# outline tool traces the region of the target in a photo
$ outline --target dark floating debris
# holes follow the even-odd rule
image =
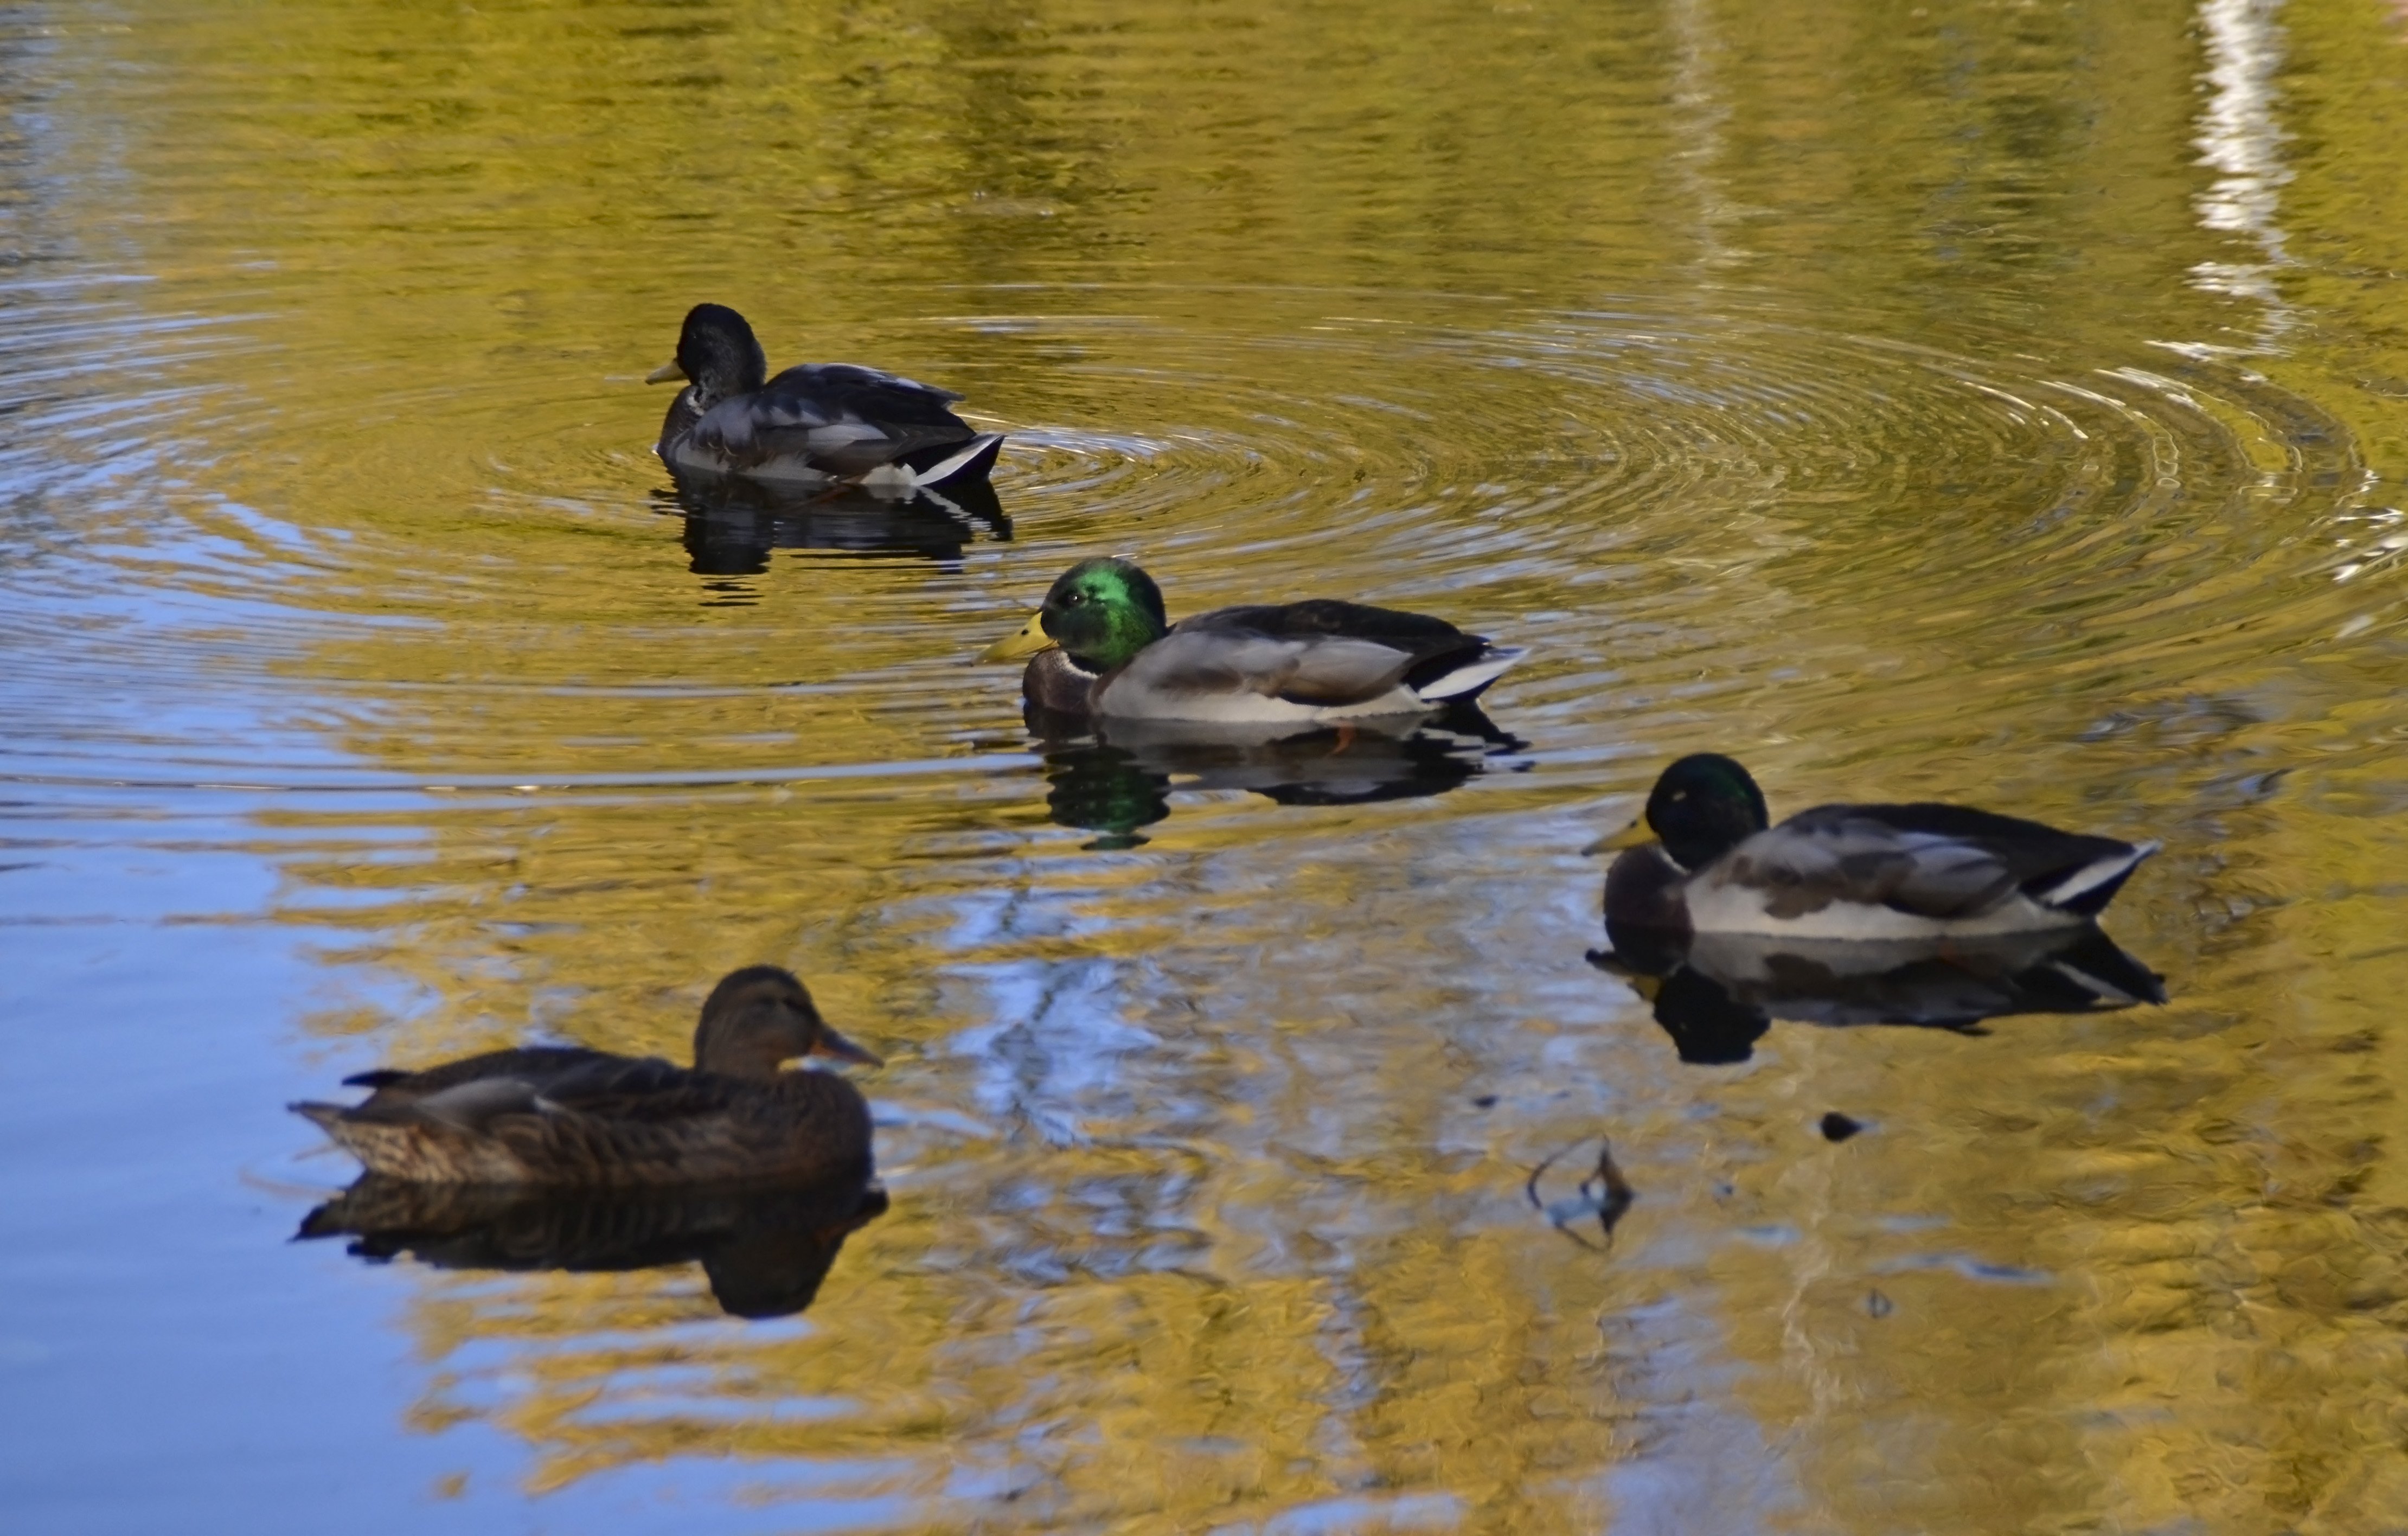
[[[1894,1311],[1894,1304],[1886,1295],[1875,1287],[1868,1291],[1865,1305],[1867,1313],[1876,1319],[1886,1317]]]
[[[1499,1096],[1493,1094],[1488,1094],[1476,1097],[1470,1101],[1475,1108],[1484,1110],[1493,1108],[1499,1100]]]
[[[1866,1128],[1864,1124],[1843,1113],[1835,1111],[1826,1113],[1819,1121],[1819,1131],[1826,1140],[1832,1142],[1842,1142],[1856,1135]]]
[[[1577,1141],[1542,1160],[1532,1171],[1526,1184],[1526,1192],[1533,1207],[1542,1213],[1555,1228],[1584,1246],[1600,1250],[1611,1245],[1615,1227],[1635,1199],[1635,1193],[1613,1161],[1609,1141],[1600,1136],[1596,1170],[1580,1184],[1574,1195],[1549,1203],[1539,1192],[1540,1181],[1551,1167],[1585,1141]],[[1592,1243],[1570,1225],[1593,1216],[1598,1221],[1605,1244]]]

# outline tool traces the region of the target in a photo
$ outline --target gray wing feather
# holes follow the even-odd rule
[[[965,440],[974,434],[948,407],[959,395],[910,380],[851,365],[807,365],[785,370],[758,391],[724,400],[704,414],[692,429],[691,439],[699,449],[723,454],[739,467],[787,456],[821,461],[836,474],[861,474],[920,448]]]
[[[1254,637],[1216,635],[1176,628],[1140,653],[1122,674],[1127,683],[1147,693],[1187,694],[1250,692],[1269,695],[1293,672],[1301,643]]]
[[[1937,834],[1902,830],[1870,818],[1849,815],[1846,806],[1805,813],[1748,840],[1734,854],[1733,878],[1769,892],[1768,910],[1775,918],[1802,915],[1836,901],[1881,906],[1934,919],[1978,916],[2006,899],[2017,887],[2014,872],[1996,854],[1979,845]]]
[[[1375,698],[1395,689],[1414,658],[1412,653],[1371,639],[1331,639],[1305,642],[1294,672],[1280,690],[1280,696],[1297,703],[1327,705],[1350,704]]]
[[[803,365],[786,368],[766,384],[760,394],[772,399],[807,399],[822,409],[880,420],[930,424],[959,424],[948,407],[964,397],[957,393],[867,366],[844,364]]]
[[[1141,689],[1174,694],[1248,692],[1306,704],[1347,704],[1375,698],[1390,691],[1414,658],[1410,653],[1377,641],[1340,637],[1277,638],[1186,627],[1183,624],[1139,654],[1124,675]]]

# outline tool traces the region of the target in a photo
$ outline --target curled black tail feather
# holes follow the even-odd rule
[[[340,1080],[344,1085],[380,1088],[404,1080],[413,1075],[408,1070],[394,1069],[379,1069],[354,1074]]]

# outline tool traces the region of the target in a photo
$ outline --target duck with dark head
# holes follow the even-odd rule
[[[1994,936],[2077,927],[2092,922],[2158,844],[2063,831],[2043,824],[1968,807],[1934,802],[1822,805],[1771,825],[1765,797],[1746,769],[1728,756],[1710,753],[1686,755],[1664,769],[1648,798],[1642,822],[1591,849],[1624,849],[1608,872],[1604,902],[1608,926],[1658,934],[1734,933],[1832,940],[1899,940]]]
[[[1000,434],[977,432],[949,409],[961,395],[855,364],[799,365],[768,378],[765,352],[743,316],[723,305],[695,305],[683,321],[675,360],[648,375],[646,382],[686,381],[666,412],[655,452],[672,470],[727,475],[803,486],[857,485],[899,494],[987,477],[1004,439]]]
[[[292,1106],[379,1175],[430,1183],[602,1188],[868,1176],[872,1167],[870,1111],[857,1088],[833,1072],[783,1070],[784,1063],[812,1055],[874,1066],[881,1060],[828,1026],[796,977],[775,966],[753,966],[728,974],[706,999],[695,1036],[695,1067],[574,1047],[530,1047],[493,1052],[423,1069],[378,1069],[345,1080],[373,1092],[356,1107],[308,1101]]]

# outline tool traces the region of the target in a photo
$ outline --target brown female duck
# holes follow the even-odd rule
[[[375,1091],[357,1107],[308,1102],[292,1105],[379,1175],[424,1183],[604,1187],[655,1186],[765,1179],[807,1180],[871,1172],[871,1124],[867,1101],[852,1084],[829,1072],[781,1070],[783,1062],[812,1054],[875,1066],[881,1059],[826,1026],[800,982],[781,968],[760,965],[732,972],[705,1001],[695,1039],[695,1068],[579,1048],[538,1047],[490,1052],[417,1072],[381,1069],[345,1080]]]

